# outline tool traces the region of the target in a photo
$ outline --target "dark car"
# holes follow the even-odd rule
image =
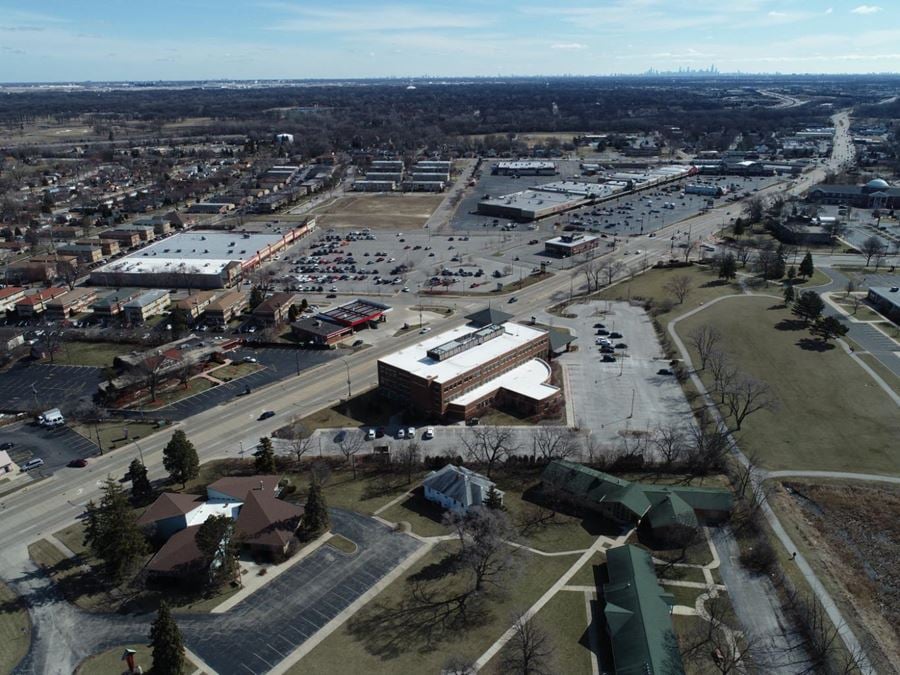
[[[375,433],[377,438],[382,438],[385,434],[385,427],[381,426],[377,428]]]
[[[611,354],[615,351],[613,347],[607,346],[605,345],[600,347],[600,352],[604,354]]]
[[[610,354],[604,354],[602,358],[603,363],[604,362],[615,362],[616,358]]]
[[[599,329],[596,334],[599,336],[608,336],[610,332],[604,329]]]
[[[475,417],[466,420],[466,425],[471,426],[475,426],[479,424],[479,418]]]
[[[511,304],[517,302],[517,298],[514,296],[509,298],[508,303]]]
[[[5,442],[1,444],[0,445],[0,450],[8,450],[14,447],[15,444],[12,442]]]
[[[618,343],[615,346],[616,349],[627,349],[627,344],[622,342]]]
[[[268,419],[274,416],[275,416],[275,412],[270,410],[266,411],[265,411],[258,417],[258,421],[260,421]]]
[[[606,326],[602,323],[595,323],[593,327],[597,329],[604,329],[605,327]]]
[[[620,339],[624,336],[617,332],[613,332],[609,334],[609,337],[613,339]]]
[[[81,458],[77,458],[70,461],[66,466],[73,468],[82,468],[86,467],[88,463],[86,459]]]
[[[657,375],[662,375],[669,376],[673,375],[673,371],[667,368],[664,368],[657,371]]]

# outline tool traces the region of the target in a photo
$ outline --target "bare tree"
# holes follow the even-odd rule
[[[312,437],[302,424],[295,424],[292,429],[290,444],[291,450],[296,458],[298,469],[304,455],[311,449],[312,441]]]
[[[723,392],[723,398],[730,415],[734,418],[736,425],[736,430],[740,430],[743,422],[751,414],[760,410],[772,410],[775,404],[771,389],[768,384],[747,375],[741,375]]]
[[[689,342],[697,352],[700,360],[700,370],[705,370],[711,353],[715,350],[722,339],[722,333],[717,329],[709,325],[703,325],[691,331],[688,337]]]
[[[696,248],[697,242],[689,239],[685,244],[682,250],[683,251],[684,261],[688,263],[690,256]]]
[[[873,235],[872,235],[863,242],[860,248],[861,253],[866,257],[865,265],[868,267],[872,258],[876,256],[883,255],[886,248],[881,239]]]
[[[487,586],[501,588],[506,584],[518,562],[515,550],[507,542],[515,539],[516,531],[505,511],[483,507],[474,507],[462,515],[447,511],[444,522],[455,529],[460,540],[461,548],[459,559],[460,564],[472,573],[471,593],[483,592]]]
[[[611,285],[616,277],[625,269],[625,264],[619,260],[605,260],[598,265],[598,276],[605,276],[605,281],[606,285]]]
[[[664,289],[676,298],[679,304],[683,304],[684,301],[688,296],[693,287],[691,279],[686,275],[679,275],[674,277],[664,285]]]
[[[737,370],[729,357],[726,353],[716,349],[712,349],[707,358],[707,364],[713,379],[713,391],[719,395],[720,401],[724,403],[724,391],[729,388],[737,374]]]
[[[848,296],[856,290],[856,283],[852,279],[848,279],[845,288],[845,297]]]
[[[470,428],[468,432],[462,435],[462,442],[465,448],[467,458],[480,464],[486,465],[486,475],[490,478],[496,464],[505,460],[509,455],[514,453],[517,448],[512,431],[508,428],[489,426]]]
[[[688,443],[686,434],[684,430],[675,424],[671,424],[664,426],[659,424],[652,437],[652,443],[662,460],[665,467],[669,468],[680,463],[683,459],[686,453]]]
[[[565,459],[575,454],[578,449],[576,438],[572,431],[565,427],[538,426],[532,435],[533,447],[533,454],[535,458],[539,457],[545,461],[551,461],[555,459]]]
[[[416,468],[420,462],[420,447],[418,442],[413,441],[407,444],[401,445],[395,455],[398,464],[402,467],[406,474],[407,478],[407,484],[412,482],[412,476]]]
[[[338,446],[341,453],[350,464],[354,480],[357,476],[356,471],[355,456],[364,448],[364,437],[361,432],[344,432],[338,441]]]
[[[732,247],[736,259],[741,263],[742,267],[745,268],[753,253],[753,249],[750,242],[744,239],[735,241],[732,245]]]
[[[551,675],[554,671],[551,667],[551,661],[554,649],[548,634],[537,622],[536,618],[526,618],[522,616],[517,616],[512,624],[513,634],[500,653],[500,672],[507,673],[511,675]]]

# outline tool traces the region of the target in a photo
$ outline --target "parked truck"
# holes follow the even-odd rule
[[[41,413],[38,417],[38,423],[42,426],[49,428],[53,428],[65,425],[65,419],[58,407],[53,409]]]

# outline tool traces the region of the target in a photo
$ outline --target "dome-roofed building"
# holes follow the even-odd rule
[[[825,204],[840,205],[847,205],[859,208],[888,209],[895,209],[900,208],[900,187],[893,187],[885,180],[881,178],[873,178],[864,185],[842,185],[820,184],[811,189],[808,196],[809,201]]]

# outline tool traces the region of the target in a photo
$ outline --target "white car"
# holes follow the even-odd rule
[[[427,427],[423,435],[424,440],[425,439],[433,439],[434,437],[434,428],[432,427]]]
[[[416,431],[414,427],[408,427],[407,432],[407,436],[410,440],[415,438]]]
[[[396,438],[399,439],[404,439],[406,438],[406,434],[405,429],[401,428],[397,430]]]
[[[370,428],[367,432],[367,440],[373,440],[376,438],[376,434],[375,429]]]

